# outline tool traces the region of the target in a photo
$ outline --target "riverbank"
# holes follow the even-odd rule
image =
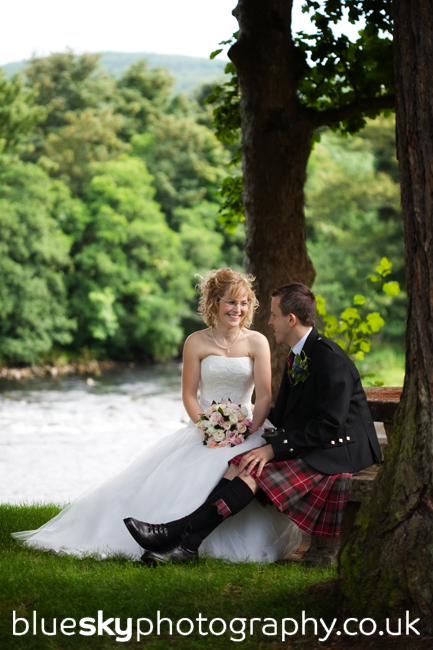
[[[46,364],[35,364],[23,367],[12,367],[0,366],[0,379],[16,381],[37,378],[59,378],[71,376],[78,376],[99,377],[105,372],[118,369],[120,370],[142,365],[129,362],[106,360],[99,360],[74,360],[67,362],[54,361]],[[364,360],[356,362],[361,375],[365,375],[364,386],[374,385],[376,380],[387,386],[402,386],[404,381],[405,355],[404,350],[397,345],[377,348],[367,355]]]
[[[0,366],[0,379],[12,380],[16,380],[39,378],[58,378],[77,375],[78,376],[100,376],[105,372],[118,368],[135,367],[134,363],[117,362],[109,360],[102,361],[92,360],[87,361],[72,361],[68,363],[53,363],[41,365],[35,364],[23,367],[11,367]]]

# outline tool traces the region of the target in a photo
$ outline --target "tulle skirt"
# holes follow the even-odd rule
[[[230,459],[236,455],[262,445],[261,430],[257,431],[242,444],[234,448],[209,449],[203,445],[196,428],[191,424],[151,445],[126,469],[101,485],[88,490],[38,530],[13,533],[15,539],[30,546],[61,554],[67,553],[79,556],[92,555],[102,558],[118,555],[138,559],[143,552],[124,526],[123,519],[129,516],[151,523],[163,523],[185,516],[196,509],[205,499],[227,470]],[[234,517],[229,517],[205,539],[200,548],[200,554],[234,561],[273,562],[295,550],[300,543],[301,533],[297,526],[272,506],[262,506],[255,498],[246,508]]]

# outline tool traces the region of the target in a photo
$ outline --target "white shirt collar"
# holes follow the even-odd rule
[[[292,352],[296,355],[300,354],[309,335],[312,330],[311,326],[309,329],[303,337],[298,342],[292,349]]]

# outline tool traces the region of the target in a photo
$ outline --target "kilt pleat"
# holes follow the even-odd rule
[[[325,475],[315,470],[302,460],[298,459],[276,462],[270,461],[264,467],[260,477],[256,477],[256,469],[252,470],[251,475],[270,501],[284,514],[297,524],[299,528],[312,535],[324,537],[338,537],[340,534],[343,515],[347,504],[351,473],[344,473],[332,475]],[[231,463],[238,466],[242,458],[242,454],[232,459]]]

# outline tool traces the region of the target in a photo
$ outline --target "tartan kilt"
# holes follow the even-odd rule
[[[340,534],[343,515],[347,504],[351,473],[344,473],[332,475],[325,475],[315,470],[300,458],[284,461],[269,461],[264,467],[260,476],[256,477],[256,469],[252,469],[251,475],[272,504],[295,523],[299,528],[312,535],[323,537],[338,537]],[[230,463],[239,466],[243,455],[242,454],[231,459]]]

